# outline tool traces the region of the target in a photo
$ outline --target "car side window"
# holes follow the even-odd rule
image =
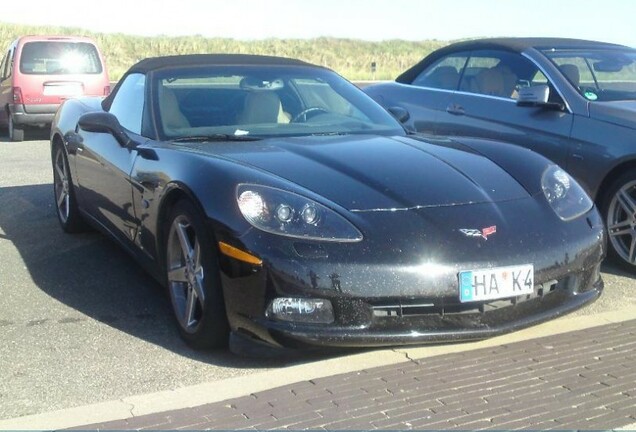
[[[488,50],[472,52],[467,64],[459,87],[460,91],[512,99],[517,99],[517,91],[520,86],[528,86],[533,80],[537,73],[538,69],[531,61],[519,54],[506,51]]]
[[[8,77],[12,75],[13,73],[15,56],[16,52],[15,46],[14,48],[10,49],[9,54],[8,52],[9,56],[7,61],[7,65],[6,76]]]
[[[141,134],[142,126],[142,121],[145,103],[145,75],[136,73],[128,75],[123,82],[113,100],[109,112],[117,117],[121,125],[128,130],[137,134]]]
[[[465,65],[468,58],[468,53],[455,53],[442,58],[423,71],[413,80],[412,85],[421,87],[425,87],[449,90],[456,90],[457,88],[461,72]]]
[[[588,63],[585,58],[573,56],[561,57],[556,57],[552,57],[553,62],[557,65],[563,74],[576,89],[580,89],[582,87],[596,87],[596,81]]]
[[[9,52],[7,52],[3,58],[1,63],[0,64],[0,80],[4,80],[7,77],[6,70],[7,61],[9,56]]]
[[[0,66],[0,71],[1,79],[3,80],[7,78],[11,75],[11,65],[12,59],[13,49],[9,49],[5,55]]]

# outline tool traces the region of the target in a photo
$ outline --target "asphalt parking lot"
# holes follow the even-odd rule
[[[195,352],[182,343],[173,324],[167,299],[162,295],[161,288],[112,242],[96,232],[69,236],[60,230],[53,208],[49,147],[45,136],[35,135],[36,139],[20,143],[10,143],[3,137],[0,141],[0,332],[0,419],[4,419],[121,398],[131,395],[167,390],[249,374],[300,362],[312,362],[318,358],[311,356],[286,360],[254,360],[238,358],[226,352]],[[610,311],[636,303],[636,284],[633,277],[606,263],[603,273],[607,288],[600,300],[576,314],[584,315]]]

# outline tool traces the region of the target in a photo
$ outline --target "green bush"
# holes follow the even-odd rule
[[[328,38],[324,37],[313,39],[271,39],[247,41],[221,38],[206,38],[201,36],[173,37],[163,36],[147,37],[119,34],[94,33],[83,29],[47,26],[31,26],[0,23],[0,50],[5,47],[19,36],[36,34],[57,35],[77,35],[88,36],[96,40],[105,57],[111,80],[116,81],[134,63],[144,58],[165,55],[203,53],[237,53],[270,55],[296,58],[312,63],[329,67],[350,80],[390,80],[431,52],[449,43],[433,40],[414,42],[399,40],[375,42],[347,39]],[[376,73],[371,72],[371,62],[376,62]]]

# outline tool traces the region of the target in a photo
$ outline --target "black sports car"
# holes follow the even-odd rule
[[[530,148],[554,161],[574,176],[592,197],[601,211],[609,233],[611,255],[629,271],[636,271],[636,50],[625,46],[581,40],[545,38],[503,38],[477,40],[455,43],[434,52],[399,76],[395,81],[365,88],[366,92],[386,107],[401,107],[411,115],[406,124],[419,131],[434,135],[478,137],[496,139]]]
[[[531,151],[486,140],[427,140],[408,134],[401,124],[360,90],[330,70],[290,59],[237,55],[200,55],[146,59],[131,67],[107,99],[87,98],[66,101],[55,117],[51,137],[55,200],[62,229],[73,233],[87,222],[113,237],[167,287],[181,334],[194,347],[218,347],[230,340],[232,349],[239,351],[259,342],[269,346],[374,346],[485,338],[559,316],[597,299],[603,287],[598,268],[604,255],[604,233],[600,216],[580,186],[559,167]]]

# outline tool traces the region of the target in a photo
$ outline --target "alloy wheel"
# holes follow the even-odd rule
[[[69,180],[66,158],[63,150],[58,147],[55,154],[54,165],[54,180],[55,196],[58,214],[62,223],[66,223],[69,217],[70,211],[70,203]]]
[[[176,317],[182,329],[188,333],[196,332],[200,324],[205,303],[204,282],[204,273],[202,262],[201,250],[199,240],[191,223],[185,215],[180,215],[174,219],[170,228],[167,247],[168,286]]]
[[[619,188],[612,198],[608,208],[607,217],[607,224],[610,242],[618,256],[630,265],[636,265],[636,180],[624,184],[621,188]]]

